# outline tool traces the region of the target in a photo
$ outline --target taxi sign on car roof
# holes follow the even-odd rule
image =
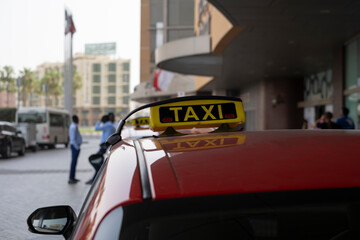
[[[116,132],[107,139],[107,145],[113,145],[122,139],[121,134],[123,128],[128,118],[137,112],[150,107],[150,128],[154,131],[161,131],[173,129],[187,129],[195,127],[198,128],[205,128],[225,126],[232,127],[240,124],[245,123],[245,115],[241,99],[232,97],[214,96],[189,96],[185,97],[174,98],[147,104],[135,109],[126,115],[120,122],[116,130]]]
[[[194,127],[199,128],[218,127],[222,124],[229,124],[231,127],[245,122],[245,116],[241,99],[220,97],[216,98],[213,97],[208,99],[196,99],[186,100],[162,104],[150,107],[150,127],[155,131],[161,131],[165,130],[169,127],[176,129],[184,129]]]
[[[132,120],[132,125],[135,126],[149,125],[149,117],[139,117]]]

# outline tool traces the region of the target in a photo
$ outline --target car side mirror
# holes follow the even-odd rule
[[[27,222],[30,232],[41,234],[63,235],[67,239],[71,234],[73,230],[75,222],[77,218],[75,213],[70,206],[53,206],[51,207],[40,208],[36,210],[28,217]]]

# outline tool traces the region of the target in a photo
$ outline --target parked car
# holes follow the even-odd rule
[[[22,133],[16,129],[16,128],[12,123],[8,122],[1,121],[0,124],[0,153],[4,159],[10,157],[12,152],[16,152],[19,156],[23,156],[25,154],[25,150],[26,146],[25,139]]]
[[[132,112],[128,116],[146,107],[150,107],[150,127],[160,135],[136,139],[122,139],[121,134],[126,118],[120,122],[117,132],[106,141],[111,145],[110,155],[101,168],[77,217],[70,206],[55,206],[38,209],[28,217],[29,230],[35,233],[63,235],[66,239],[85,240],[89,239],[102,240],[185,240],[206,239],[303,240],[325,240],[360,239],[360,180],[359,176],[360,162],[360,132],[348,130],[287,130],[248,132],[241,130],[245,119],[242,103],[240,99],[220,97],[185,97],[148,104]],[[200,128],[217,128],[208,133],[186,134],[177,130]]]

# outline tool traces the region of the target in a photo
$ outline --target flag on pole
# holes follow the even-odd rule
[[[174,76],[174,73],[160,69],[156,69],[154,72],[154,74],[153,87],[158,91],[167,91],[172,80]]]
[[[76,31],[74,23],[72,18],[72,14],[70,13],[65,9],[65,35],[69,33],[74,34]]]

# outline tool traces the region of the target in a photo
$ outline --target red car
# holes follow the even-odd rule
[[[319,240],[360,239],[360,135],[359,131],[325,130],[288,130],[253,132],[241,131],[241,124],[246,122],[241,100],[235,98],[215,97],[185,97],[149,104],[134,111],[130,115],[146,107],[151,107],[150,126],[154,131],[161,131],[160,136],[135,140],[128,139],[122,140],[119,132],[108,139],[111,149],[111,154],[104,164],[93,185],[77,218],[70,206],[56,206],[36,210],[28,219],[29,231],[45,234],[63,234],[66,239],[140,239],[172,240],[185,239],[292,239],[314,239]],[[218,128],[212,132],[197,134],[183,134],[176,129],[193,128]],[[120,123],[120,131],[126,119]]]

